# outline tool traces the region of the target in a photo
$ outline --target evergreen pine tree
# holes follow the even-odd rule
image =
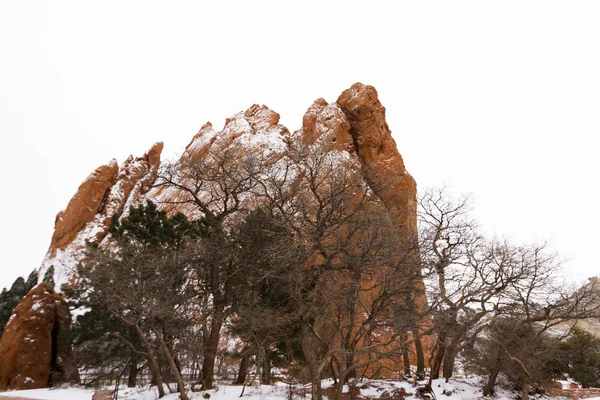
[[[600,386],[600,339],[586,331],[576,328],[571,336],[565,341],[559,344],[557,357],[551,361],[550,365],[554,372],[559,375],[565,373],[584,387],[596,387]]]
[[[46,272],[44,276],[42,281],[48,283],[54,290],[55,285],[54,276],[54,267],[55,266],[51,265]]]
[[[31,283],[33,280],[32,276],[35,272],[34,270],[26,282],[21,276],[17,278],[9,290],[4,289],[0,294],[0,337],[3,334],[5,327],[9,320],[13,310],[32,288]],[[37,280],[37,274],[35,274]]]
[[[142,259],[169,259],[186,239],[205,235],[206,227],[204,221],[190,221],[181,212],[170,218],[153,203],[149,201],[145,204],[130,208],[127,216],[119,219],[118,215],[113,216],[110,231],[120,255],[134,264],[140,274],[133,276],[131,268],[119,270],[119,263],[107,267],[105,263],[113,257],[113,249],[103,249],[95,243],[88,243],[88,265],[79,266],[81,280],[78,288],[65,288],[74,309],[83,306],[89,310],[77,318],[73,328],[74,348],[80,367],[93,369],[102,374],[102,367],[111,364],[121,365],[131,357],[129,384],[134,383],[139,364],[147,362],[155,379],[161,371],[152,371],[152,357],[147,345],[160,354],[162,350],[153,348],[155,332],[150,332],[151,326],[161,323],[165,340],[172,341],[178,324],[185,327],[187,323],[178,320],[188,316],[170,312],[164,314],[140,307],[146,298],[151,299],[148,303],[156,302],[152,307],[165,307],[173,312],[178,303],[172,304],[172,297],[163,294],[171,289],[176,296],[180,292],[171,286],[182,287],[186,281],[185,269],[172,268],[169,262],[156,262],[154,269],[145,263],[137,265]],[[112,303],[112,310],[106,307],[106,299],[101,296],[107,290],[101,286],[109,284],[107,278],[127,287],[119,293],[127,297],[143,286],[147,288],[129,305],[129,300]],[[131,343],[147,353],[145,358],[131,349],[125,342]],[[111,272],[96,281],[94,273],[102,274],[103,269]],[[144,332],[146,342],[142,343],[140,334]],[[133,325],[124,324],[123,319],[129,319]],[[162,279],[169,279],[170,287]],[[134,329],[135,324],[139,330]]]
[[[28,277],[27,282],[26,280],[25,285],[27,293],[37,285],[38,281],[38,274],[36,270],[33,270]]]
[[[185,215],[180,212],[169,219],[165,211],[159,210],[153,202],[148,201],[145,205],[130,208],[129,215],[120,219],[114,214],[110,228],[111,235],[118,241],[130,244],[136,243],[144,248],[160,246],[163,247],[178,247],[186,237],[204,236],[207,230],[205,220],[189,221]]]
[[[133,353],[131,349],[114,336],[113,332],[118,332],[124,338],[132,343],[139,343],[140,339],[133,329],[125,325],[99,304],[93,302],[84,288],[65,286],[64,291],[69,300],[70,309],[88,309],[85,313],[76,317],[73,321],[72,329],[73,345],[79,368],[88,371],[87,380],[108,379],[114,374],[113,368],[104,369],[108,365],[113,365],[121,368],[129,359],[135,365],[134,374],[136,374],[141,360],[139,356]]]
[[[10,296],[8,291],[5,287],[0,294],[0,338],[8,321],[10,317],[12,311],[8,302],[8,299]]]

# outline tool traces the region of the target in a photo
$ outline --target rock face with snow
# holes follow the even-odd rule
[[[357,83],[340,95],[336,102],[330,103],[318,98],[308,109],[303,118],[301,129],[292,133],[279,123],[280,115],[264,106],[255,105],[228,118],[220,131],[215,130],[210,122],[203,125],[187,146],[179,162],[202,160],[227,151],[234,157],[240,152],[257,156],[265,163],[274,163],[291,154],[298,144],[308,146],[325,141],[334,145],[328,147],[353,160],[362,171],[365,181],[395,215],[410,242],[417,236],[416,215],[416,183],[407,171],[385,119],[385,109],[379,101],[376,90],[370,86]],[[177,203],[182,194],[172,188],[158,187],[150,188],[156,178],[162,144],[157,144],[142,158],[130,158],[118,168],[116,160],[98,169],[82,184],[65,211],[59,213],[52,243],[42,266],[42,272],[52,264],[55,268],[55,279],[59,284],[68,281],[77,262],[82,259],[85,240],[101,242],[107,234],[112,215],[127,212],[129,205],[137,205],[147,199],[160,203]],[[183,204],[165,206],[168,212],[175,209],[194,219],[194,211]],[[422,295],[417,296],[417,307],[426,307],[426,302],[422,282],[414,286]]]
[[[120,215],[132,204],[136,204],[143,200],[157,176],[163,144],[156,142],[143,157],[135,158],[131,156],[119,166],[114,158],[107,164],[99,167],[81,184],[65,210],[59,212],[56,217],[54,233],[48,251],[40,269],[41,277],[51,265],[55,267],[55,281],[58,286],[69,281],[73,277],[75,264],[83,257],[86,240],[101,242],[107,234],[113,215]]]
[[[406,169],[385,120],[385,109],[378,100],[377,93],[373,87],[357,83],[341,94],[336,103],[329,103],[323,99],[317,99],[308,109],[303,118],[301,130],[292,133],[284,126],[279,123],[280,115],[263,105],[255,105],[228,118],[220,131],[215,130],[210,122],[203,125],[187,146],[180,161],[207,158],[211,154],[233,148],[255,153],[267,162],[272,163],[287,155],[294,142],[299,141],[304,145],[311,145],[322,139],[335,144],[334,148],[351,154],[363,168],[365,179],[390,209],[394,210],[398,216],[400,224],[416,235],[416,184]],[[101,242],[107,234],[113,214],[121,215],[129,206],[142,203],[145,199],[167,201],[178,195],[162,188],[150,188],[156,179],[163,143],[157,143],[142,158],[129,157],[120,167],[115,160],[97,169],[81,185],[65,210],[58,214],[50,247],[42,264],[41,273],[54,264],[57,284],[65,283],[72,277],[75,264],[81,259],[86,240]],[[177,208],[186,213],[184,206]]]
[[[76,364],[70,344],[70,333],[71,317],[67,306],[62,295],[55,293],[49,285],[43,282],[31,290],[15,309],[0,342],[0,390],[17,390],[41,388],[58,385],[62,383],[78,383],[79,377]]]

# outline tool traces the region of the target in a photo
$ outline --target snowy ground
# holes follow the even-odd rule
[[[57,388],[55,389],[44,389],[24,390],[16,391],[0,392],[0,398],[21,398],[26,399],[49,400],[91,400],[94,390],[92,389],[70,388]]]
[[[479,377],[472,378],[460,378],[454,379],[447,383],[442,379],[434,381],[433,388],[437,399],[468,400],[482,398],[481,388],[482,384]],[[0,393],[0,398],[19,398],[43,400],[91,400],[94,391],[89,389],[73,388],[60,388],[56,389],[43,389]],[[367,399],[378,399],[388,392],[399,389],[404,389],[408,395],[406,399],[416,399],[414,395],[415,389],[409,382],[400,382],[365,380],[359,384],[360,397]],[[289,386],[283,383],[279,383],[273,386],[247,386],[242,400],[288,400]],[[124,388],[119,391],[118,399],[129,400],[153,400],[157,398],[156,388],[144,387],[146,388]],[[242,390],[242,386],[219,385],[218,389],[209,391],[211,400],[238,400]],[[310,387],[294,386],[294,399],[310,399]],[[516,398],[515,393],[499,390],[493,400],[512,399]],[[201,400],[206,392],[189,394],[192,400]],[[331,380],[323,381],[323,387],[326,393],[334,384]],[[180,397],[176,394],[170,394],[162,399],[169,400],[175,400]],[[532,397],[539,399],[548,399],[548,397]],[[595,398],[587,400],[600,400],[600,398]],[[347,387],[343,390],[347,393]]]

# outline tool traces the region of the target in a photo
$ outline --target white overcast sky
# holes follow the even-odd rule
[[[155,141],[165,141],[164,157],[179,153],[205,121],[221,128],[225,118],[258,102],[278,111],[289,130],[299,129],[304,111],[318,96],[334,102],[341,91],[358,81],[375,86],[386,109],[389,124],[407,166],[420,187],[448,183],[458,192],[472,192],[479,221],[488,232],[526,242],[550,239],[552,248],[568,258],[568,274],[576,279],[599,274],[600,214],[600,1],[360,1],[238,2],[216,1],[0,1],[0,191],[0,288],[39,266],[50,242],[56,213],[65,207],[77,188],[93,169],[115,157],[121,163],[129,154],[142,155]]]

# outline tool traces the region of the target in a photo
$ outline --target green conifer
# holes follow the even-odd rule
[[[14,309],[19,303],[35,285],[35,283],[32,284],[33,280],[33,276],[35,273],[35,281],[37,281],[37,274],[34,270],[29,276],[27,282],[22,277],[18,277],[14,282],[9,290],[3,289],[0,295],[0,338],[3,333],[5,327],[9,320]]]
[[[46,272],[44,276],[42,281],[48,283],[54,290],[55,285],[54,276],[54,267],[55,266],[51,265]]]

